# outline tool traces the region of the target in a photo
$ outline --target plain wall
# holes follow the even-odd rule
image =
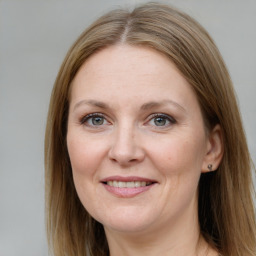
[[[146,1],[96,0],[90,1],[74,0],[70,1],[62,0],[0,0],[0,256],[48,256],[44,223],[44,175],[43,152],[44,131],[50,94],[56,76],[61,63],[68,49],[80,33],[96,18],[108,10],[116,7],[132,5]],[[256,0],[171,0],[164,1],[182,9],[198,20],[210,33],[217,44],[229,69],[238,97],[249,145],[254,162],[256,162],[256,102],[255,98],[256,94],[256,28]]]

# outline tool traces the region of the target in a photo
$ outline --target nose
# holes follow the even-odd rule
[[[142,147],[142,145],[140,145],[138,140],[136,140],[134,129],[130,128],[130,129],[126,127],[127,128],[121,128],[117,131],[115,133],[113,136],[112,144],[108,154],[110,160],[115,162],[124,167],[126,166],[130,166],[134,164],[139,163],[143,161],[145,157],[145,153]]]

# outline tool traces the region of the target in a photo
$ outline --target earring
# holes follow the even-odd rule
[[[209,163],[208,168],[211,173],[213,171],[212,168],[212,164],[210,164]]]

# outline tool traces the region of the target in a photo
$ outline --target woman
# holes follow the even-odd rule
[[[53,89],[49,110],[45,144],[46,182],[46,204],[48,224],[48,239],[55,255],[94,255],[195,255],[256,256],[254,196],[251,172],[252,166],[231,81],[224,63],[213,41],[204,29],[189,16],[165,5],[151,3],[140,6],[133,11],[115,10],[102,17],[90,26],[78,39],[68,53],[61,67]]]

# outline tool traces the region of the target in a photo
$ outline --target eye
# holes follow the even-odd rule
[[[87,115],[81,119],[80,123],[91,127],[95,127],[104,125],[108,124],[108,122],[104,116],[103,114],[99,113],[94,113]]]
[[[168,115],[164,114],[153,114],[151,117],[150,121],[149,119],[149,124],[153,126],[163,127],[167,127],[177,122],[176,121],[173,117],[172,117]]]

